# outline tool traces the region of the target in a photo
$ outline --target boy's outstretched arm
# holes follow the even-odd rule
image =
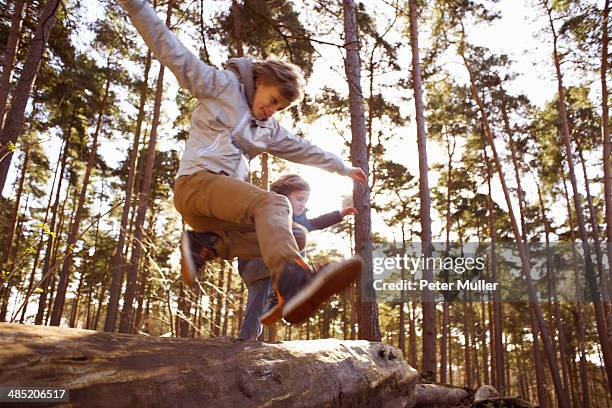
[[[180,86],[190,91],[192,95],[199,99],[207,97],[216,97],[228,86],[233,79],[231,73],[218,70],[206,64],[188,50],[166,26],[164,22],[159,18],[147,0],[118,0],[122,7],[127,11],[131,21],[149,48],[162,64],[170,69],[178,80]]]
[[[292,134],[275,122],[274,134],[268,149],[268,152],[278,157],[294,162],[307,165],[315,166],[330,172],[334,172],[351,178],[362,183],[366,183],[366,176],[362,169],[355,167],[348,167],[344,163],[337,155],[326,151],[305,139]]]
[[[354,215],[358,213],[357,209],[354,207],[346,207],[339,210],[324,214],[315,218],[310,219],[306,219],[306,223],[302,224],[310,231],[314,231],[324,229],[341,222],[343,218],[349,215]]]

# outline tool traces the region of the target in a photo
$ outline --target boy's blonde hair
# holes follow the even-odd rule
[[[288,174],[282,176],[277,180],[273,182],[270,186],[270,190],[278,194],[286,196],[296,191],[310,191],[310,186],[303,178],[296,174]]]
[[[302,99],[303,95],[302,82],[303,84],[303,77],[300,68],[293,64],[285,62],[274,57],[269,57],[264,61],[257,61],[253,63],[253,73],[256,79],[258,78],[265,84],[271,86],[278,86],[280,94],[284,99],[288,101],[290,105]]]

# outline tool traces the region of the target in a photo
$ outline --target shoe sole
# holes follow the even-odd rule
[[[340,292],[358,278],[362,270],[363,262],[360,256],[353,256],[353,257],[325,268],[317,274],[307,286],[286,302],[282,310],[282,317],[289,322],[293,324],[298,324],[303,322],[316,312],[321,304],[326,301],[335,294]]]
[[[275,323],[281,319],[282,317],[282,310],[283,308],[281,304],[277,304],[277,305],[270,309],[267,313],[263,314],[262,313],[261,320],[262,324],[267,325],[271,325]]]
[[[190,245],[189,238],[187,232],[182,232],[180,241],[181,259],[181,273],[184,283],[191,286],[195,284],[196,280],[196,267],[190,255]]]

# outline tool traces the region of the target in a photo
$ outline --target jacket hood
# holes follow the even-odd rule
[[[225,65],[226,67],[237,75],[239,80],[244,86],[249,106],[252,107],[255,90],[255,83],[252,68],[253,62],[251,58],[247,57],[240,58],[230,58]]]

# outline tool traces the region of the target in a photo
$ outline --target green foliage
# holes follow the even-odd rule
[[[289,1],[263,1],[245,0],[237,2],[238,16],[233,15],[237,11],[231,8],[217,16],[218,24],[214,24],[214,29],[209,29],[207,33],[217,36],[221,44],[229,49],[231,55],[237,55],[235,34],[237,28],[235,24],[240,24],[241,40],[245,49],[245,54],[260,59],[273,55],[286,59],[300,67],[303,71],[306,78],[312,73],[314,48],[309,40],[312,34],[303,26],[299,18],[299,13]]]

